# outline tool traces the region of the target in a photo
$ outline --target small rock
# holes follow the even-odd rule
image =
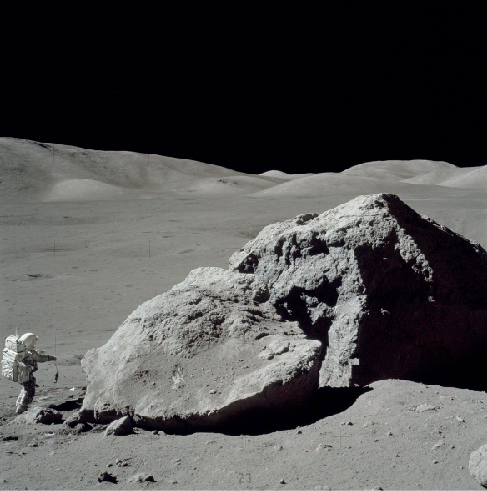
[[[279,484],[286,484],[286,481],[283,479],[282,478],[279,482],[281,483]]]
[[[323,444],[322,443],[318,445],[316,449],[316,452],[319,452],[323,450],[328,449],[328,450],[332,448],[332,446],[331,445]]]
[[[115,464],[119,467],[128,467],[130,465],[128,461],[128,459],[116,459]]]
[[[354,424],[350,421],[346,421],[348,422],[341,422],[341,426],[342,425],[352,426]]]
[[[433,464],[437,464],[438,462],[438,460],[433,460]]]
[[[133,432],[133,429],[131,421],[127,415],[121,418],[112,422],[107,428],[104,436],[114,435],[117,436],[122,436],[130,434]]]
[[[134,475],[127,479],[127,482],[155,482],[153,475],[142,473],[140,474]]]
[[[215,394],[217,391],[213,389],[208,392],[211,394]]]
[[[298,430],[297,429],[296,434],[302,434],[302,430]]]
[[[105,471],[99,475],[98,478],[98,482],[109,481],[107,482],[117,483],[117,477],[111,474],[106,471]]]
[[[420,404],[422,405],[418,405],[415,409],[416,412],[423,412],[432,410],[436,410],[436,407],[432,405],[428,404]]]
[[[388,436],[393,436],[393,433],[390,431],[385,434]]]
[[[155,430],[151,433],[154,435],[159,435],[159,431],[157,430]]]
[[[441,440],[435,444],[432,448],[432,450],[434,450],[438,448],[439,448],[445,444],[446,443],[442,440]]]
[[[79,412],[75,412],[65,420],[64,425],[73,428],[82,422],[81,419]]]
[[[279,451],[283,450],[283,446],[281,445],[277,445],[273,447],[275,449],[273,450]]]
[[[363,428],[365,428],[369,426],[371,426],[375,424],[373,421],[368,421],[364,423]]]
[[[454,418],[459,422],[465,422],[465,420],[459,416],[458,415]]]

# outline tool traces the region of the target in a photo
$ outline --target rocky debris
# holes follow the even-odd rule
[[[127,415],[121,418],[112,422],[107,428],[105,432],[104,436],[114,435],[115,436],[124,436],[133,433],[133,429],[131,421]]]
[[[143,473],[129,477],[126,482],[132,482],[130,483],[139,482],[155,482],[154,476],[149,474]]]
[[[92,430],[94,428],[89,423],[81,422],[68,424],[64,422],[62,430],[63,434],[67,434],[78,435],[81,433],[87,432]]]
[[[110,402],[99,398],[94,404],[93,408],[93,412],[94,420],[98,423],[109,423],[115,419],[120,418],[123,416],[127,415],[128,411],[127,408],[116,408],[112,406]],[[80,412],[80,417],[85,418],[92,415],[85,412]]]
[[[487,445],[482,445],[479,449],[475,451],[470,454],[469,465],[470,475],[475,479],[477,483],[486,488],[487,488]]]
[[[487,254],[481,247],[413,210],[393,194],[361,196],[320,215],[309,214],[268,226],[230,258],[230,269],[200,268],[192,271],[182,283],[138,307],[104,346],[88,352],[81,362],[89,383],[81,414],[84,419],[102,423],[129,416],[136,426],[171,431],[189,431],[223,425],[252,412],[277,411],[305,404],[320,386],[348,387],[390,378],[416,380],[442,378],[448,371],[463,370],[471,360],[483,360],[487,343]]]
[[[117,418],[124,414],[131,416],[136,425],[170,431],[184,431],[190,428],[207,427],[223,424],[236,415],[249,411],[266,411],[301,405],[317,390],[322,342],[307,338],[293,322],[282,322],[268,302],[266,286],[253,275],[215,268],[200,268],[191,272],[187,278],[168,292],[145,303],[132,313],[105,345],[86,354],[81,363],[90,383],[80,415],[100,422]],[[264,359],[258,355],[268,347],[276,353],[272,360]],[[264,331],[266,336],[258,337]]]
[[[268,286],[270,303],[284,319],[298,321],[302,330],[325,343],[327,350],[320,372],[320,386],[341,386],[366,385],[376,380],[391,378],[418,380],[428,377],[440,377],[452,366],[461,367],[471,359],[483,359],[487,338],[487,254],[483,248],[416,212],[394,195],[382,194],[358,197],[318,216],[309,215],[266,227],[252,240],[230,258],[230,269],[247,274],[253,274]]]
[[[106,471],[105,471],[99,475],[98,478],[98,482],[108,481],[107,482],[117,483],[117,477],[113,475]]]
[[[11,424],[46,424],[44,425],[58,424],[62,423],[63,417],[62,413],[50,408],[45,408],[34,406],[18,416],[13,420]]]

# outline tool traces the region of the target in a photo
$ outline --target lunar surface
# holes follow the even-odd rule
[[[32,406],[61,412],[64,422],[81,408],[87,383],[80,364],[86,352],[104,345],[129,315],[145,302],[171,289],[198,267],[228,268],[229,258],[268,225],[308,213],[322,213],[363,194],[394,193],[416,211],[487,248],[487,209],[486,166],[459,168],[448,163],[424,160],[367,162],[340,173],[286,174],[278,169],[259,175],[245,174],[226,168],[188,160],[129,152],[105,152],[11,138],[0,138],[1,334],[33,332],[39,336],[38,348],[57,357],[57,366],[52,362],[40,364],[36,376],[38,385]],[[6,489],[353,489],[483,489],[469,474],[469,455],[486,444],[487,386],[479,377],[451,386],[427,385],[406,380],[380,380],[366,387],[320,388],[316,403],[283,420],[253,420],[224,432],[199,431],[188,434],[169,434],[136,427],[128,436],[104,435],[108,424],[95,423],[84,429],[59,423],[48,425],[15,421],[15,402],[21,386],[2,377],[0,388],[0,488]],[[239,363],[238,358],[221,361],[231,368]]]

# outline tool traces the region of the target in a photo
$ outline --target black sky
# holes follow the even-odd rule
[[[0,68],[2,99],[0,110],[0,135],[107,150],[130,150],[198,160],[248,172],[262,172],[273,168],[294,173],[336,171],[370,160],[421,158],[446,161],[462,167],[487,164],[487,2],[354,2],[329,0],[318,2],[132,2],[102,2],[88,8],[79,2],[16,4],[15,10],[5,8],[0,21],[2,49]]]

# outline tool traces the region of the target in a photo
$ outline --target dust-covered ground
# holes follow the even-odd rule
[[[95,426],[91,432],[76,435],[64,434],[60,425],[10,425],[20,385],[0,380],[0,488],[5,489],[147,489],[313,489],[328,486],[332,489],[372,489],[375,485],[387,489],[482,489],[468,474],[469,453],[487,442],[487,397],[485,391],[471,391],[467,379],[462,388],[427,386],[406,381],[383,381],[373,384],[370,390],[320,391],[319,404],[292,422],[255,424],[255,431],[241,436],[238,427],[231,434],[197,433],[186,436],[157,434],[137,429],[133,435],[124,437],[103,437],[103,426]],[[55,405],[66,417],[79,407],[86,382],[79,363],[86,350],[101,346],[137,306],[183,280],[191,269],[202,266],[227,267],[229,257],[267,224],[308,212],[319,213],[355,197],[358,193],[317,197],[208,197],[155,199],[149,200],[3,203],[0,219],[0,305],[2,337],[15,332],[35,332],[39,337],[38,348],[58,357],[59,381],[54,383],[56,368],[52,362],[41,364],[36,372],[38,387],[34,405]],[[444,193],[433,196],[419,193],[399,196],[413,208],[486,246],[487,195],[479,190],[445,189]],[[153,475],[155,482],[133,483],[126,480],[139,472]],[[98,482],[97,477],[105,470],[116,476],[118,483]]]

